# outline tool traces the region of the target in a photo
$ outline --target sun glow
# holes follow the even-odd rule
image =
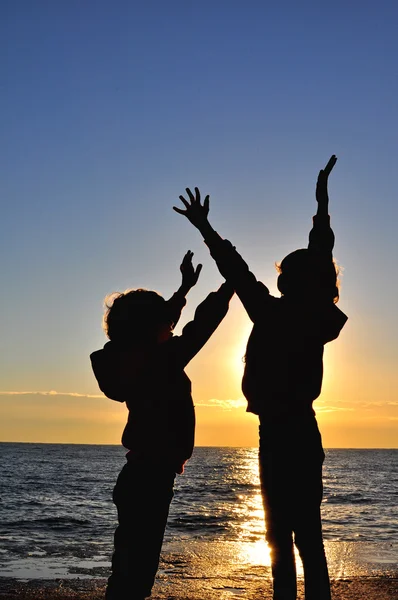
[[[240,537],[242,541],[239,550],[239,559],[242,563],[246,563],[257,566],[271,567],[271,551],[265,539],[266,530],[264,522],[264,514],[260,487],[257,492],[247,503],[246,520],[244,514],[241,515],[240,531]],[[253,453],[252,457],[248,462],[246,466],[247,470],[247,477],[252,481],[259,481],[257,453]],[[303,574],[302,563],[298,552],[295,546],[294,547],[297,575],[302,578]],[[253,540],[256,536],[258,538]]]
[[[231,351],[229,363],[229,368],[232,378],[236,384],[240,388],[244,369],[245,361],[244,359],[246,350],[247,343],[252,327],[252,323],[250,322],[242,326],[239,340],[233,347]]]

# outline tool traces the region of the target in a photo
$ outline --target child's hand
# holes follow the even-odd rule
[[[323,173],[327,179],[337,161],[337,157],[334,155],[332,155],[323,171],[322,169],[320,173]]]
[[[192,263],[193,252],[189,251],[185,255],[180,266],[180,270],[182,274],[182,287],[186,290],[191,289],[197,282],[202,268],[202,264],[197,265],[195,270]]]
[[[318,203],[318,212],[325,212],[327,215],[328,209],[328,204],[329,200],[328,195],[328,178],[337,160],[337,156],[332,155],[325,168],[320,171],[318,177],[316,187],[316,199]]]
[[[208,223],[207,218],[209,211],[209,195],[206,196],[202,205],[200,201],[200,190],[195,186],[195,197],[189,188],[185,188],[190,200],[190,204],[181,194],[179,197],[187,210],[184,210],[173,206],[173,210],[187,217],[192,224],[199,229]]]

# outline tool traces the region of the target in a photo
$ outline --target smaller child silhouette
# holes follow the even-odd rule
[[[105,330],[110,340],[102,349],[91,354],[92,366],[100,388],[111,399],[126,403],[129,411],[128,421],[123,433],[122,444],[128,449],[127,462],[120,474],[114,489],[113,498],[117,508],[119,524],[115,532],[111,574],[106,591],[106,600],[141,600],[150,595],[156,574],[176,475],[183,472],[184,464],[191,456],[194,445],[195,415],[191,392],[191,383],[183,369],[204,345],[226,315],[233,290],[229,284],[223,283],[218,291],[211,293],[197,308],[193,320],[185,326],[180,336],[173,336],[172,331],[186,302],[185,296],[198,279],[201,265],[195,270],[192,265],[192,254],[189,250],[181,265],[182,285],[169,301],[153,291],[138,289],[115,295],[104,317]]]

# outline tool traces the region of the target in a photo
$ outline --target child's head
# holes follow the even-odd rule
[[[105,299],[106,311],[103,318],[103,328],[109,339],[122,345],[150,345],[164,341],[172,335],[173,324],[168,314],[167,303],[163,297],[156,292],[144,289],[128,290],[123,293],[113,293]]]
[[[306,249],[299,249],[287,255],[277,267],[279,274],[277,286],[282,295],[291,298],[299,300],[313,298],[327,300],[331,300],[336,303],[339,299],[338,280],[338,269],[336,264],[331,261],[326,262]]]

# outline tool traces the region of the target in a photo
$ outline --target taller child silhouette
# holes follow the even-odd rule
[[[199,190],[195,187],[195,195],[187,188],[188,200],[180,196],[186,210],[174,207],[176,212],[184,215],[201,232],[221,273],[236,291],[254,325],[247,346],[242,389],[248,402],[248,411],[258,415],[260,423],[259,469],[266,524],[266,538],[270,547],[274,590],[273,600],[295,600],[297,594],[296,573],[293,546],[293,537],[303,562],[306,600],[330,600],[330,586],[322,536],[320,506],[322,498],[322,465],[325,457],[312,403],[321,393],[324,344],[337,338],[348,317],[335,306],[339,297],[336,268],[332,256],[334,237],[328,213],[328,177],[337,159],[333,155],[324,170],[319,173],[316,190],[318,208],[309,237],[308,248],[296,250],[284,258],[279,267],[278,288],[281,293],[281,298],[273,297],[265,285],[258,281],[230,242],[221,238],[208,222],[209,196],[201,203]]]

